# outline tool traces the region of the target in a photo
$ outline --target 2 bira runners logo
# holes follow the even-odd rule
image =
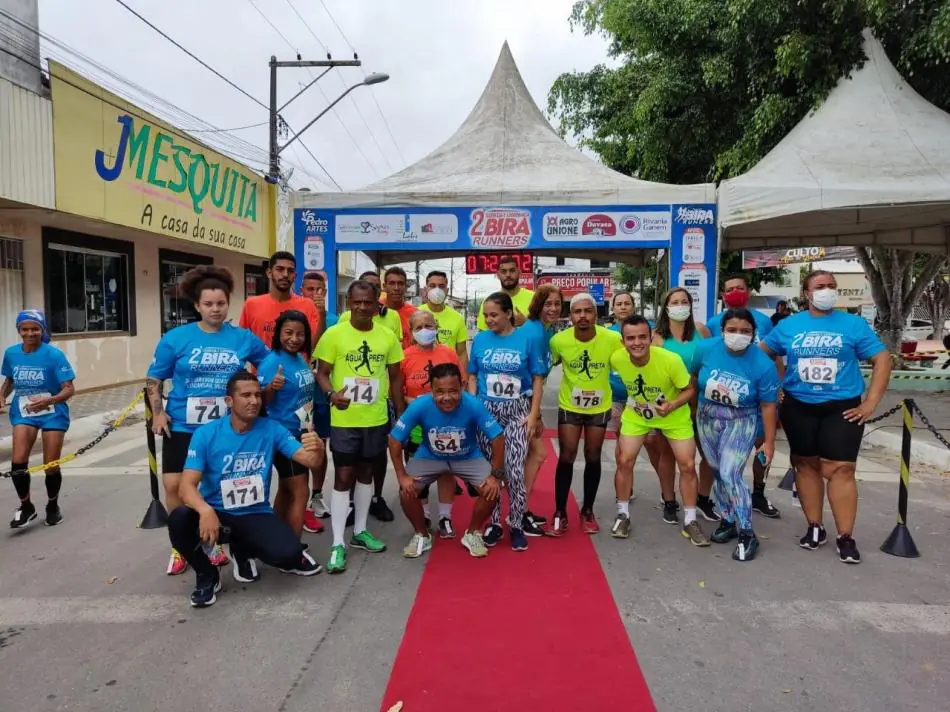
[[[481,359],[484,366],[492,368],[496,370],[508,372],[514,372],[520,369],[521,363],[521,355],[519,352],[505,349],[486,349]]]
[[[510,208],[479,208],[472,211],[470,216],[471,222],[469,233],[473,247],[492,248],[503,248],[512,249],[525,247],[528,243],[532,234],[530,219],[531,215],[529,211]]]
[[[15,384],[20,384],[25,385],[42,383],[45,379],[45,374],[44,369],[40,368],[19,366],[15,366],[13,370],[13,380]]]
[[[717,381],[731,391],[741,395],[749,395],[750,391],[748,380],[738,375],[725,371],[721,371],[717,369],[712,369],[709,375],[709,379]]]
[[[676,223],[687,224],[696,224],[700,225],[707,224],[715,224],[714,214],[712,209],[693,208],[680,207],[677,212],[676,219]]]
[[[844,345],[842,334],[827,332],[806,332],[795,335],[792,344],[792,349],[798,357],[836,357]]]
[[[189,364],[194,371],[197,368],[203,370],[218,370],[229,369],[237,366],[241,366],[243,362],[240,360],[235,352],[228,349],[220,349],[212,347],[202,348],[198,347],[192,349],[188,359]]]

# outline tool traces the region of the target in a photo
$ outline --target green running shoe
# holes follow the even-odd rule
[[[332,546],[326,569],[328,574],[335,574],[344,572],[346,569],[346,554],[345,547],[341,545]]]
[[[350,542],[350,547],[364,550],[370,553],[380,553],[386,550],[386,545],[381,541],[371,534],[367,529],[357,534],[353,535]]]

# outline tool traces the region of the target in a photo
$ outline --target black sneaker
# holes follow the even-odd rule
[[[10,528],[16,529],[24,527],[34,520],[37,516],[35,507],[31,501],[27,500],[26,502],[22,502],[16,510],[13,518],[10,522]]]
[[[678,518],[679,503],[675,499],[673,500],[663,502],[663,521],[669,524],[675,525],[679,523]]]
[[[547,518],[541,515],[537,515],[530,511],[526,511],[525,515],[527,519],[530,519],[536,527],[540,527],[542,525],[547,523]]]
[[[827,543],[827,533],[823,526],[816,524],[810,524],[806,534],[800,540],[800,546],[805,549],[814,551],[823,545]]]
[[[438,527],[438,531],[440,539],[454,539],[456,535],[452,522],[448,517],[443,517],[439,519]]]
[[[755,558],[759,547],[759,541],[752,530],[743,530],[738,533],[738,541],[732,556],[734,560],[742,562],[749,561]]]
[[[51,502],[46,505],[46,515],[45,524],[48,526],[55,526],[61,522],[62,522],[63,518],[61,510],[57,503]]]
[[[232,548],[232,568],[233,578],[240,583],[252,583],[259,580],[260,576],[255,559],[245,559],[236,555]]]
[[[775,508],[765,494],[763,485],[762,489],[754,489],[751,497],[752,509],[765,517],[776,519],[781,517],[781,511]]]
[[[523,531],[519,529],[510,529],[509,535],[511,543],[512,550],[518,552],[527,550],[528,544],[526,537]]]
[[[721,516],[716,511],[710,498],[705,496],[699,495],[697,499],[697,510],[702,517],[708,521],[713,522],[718,522],[721,520]]]
[[[735,524],[724,519],[720,522],[718,527],[710,537],[711,541],[717,543],[727,543],[739,536],[739,532]]]
[[[544,536],[544,532],[536,522],[526,514],[524,515],[522,522],[522,530],[525,536],[530,537],[540,537]]]
[[[308,551],[304,550],[301,555],[300,562],[292,568],[280,569],[281,572],[291,574],[302,576],[310,576],[318,574],[322,571],[322,566],[310,555]]]
[[[190,597],[190,602],[192,607],[199,608],[209,607],[216,602],[216,593],[221,590],[221,583],[219,571],[215,568],[212,573],[207,575],[199,573],[196,577],[196,586]]]
[[[851,536],[847,535],[838,536],[836,542],[839,558],[842,562],[852,564],[859,564],[861,561],[861,557],[854,540]]]
[[[392,522],[395,516],[382,497],[374,497],[369,508],[369,513],[378,520],[384,522]]]
[[[483,538],[484,544],[489,547],[493,547],[498,544],[502,537],[503,531],[501,526],[492,524],[487,527],[484,533]]]

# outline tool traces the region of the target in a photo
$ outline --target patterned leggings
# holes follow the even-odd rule
[[[524,474],[525,464],[529,449],[529,442],[525,421],[530,413],[531,395],[525,395],[509,401],[482,401],[484,405],[504,429],[505,443],[505,467],[507,478],[506,488],[510,504],[508,524],[510,528],[521,529],[524,514],[526,510],[526,492]],[[490,459],[491,455],[490,441],[479,430],[479,442],[485,457]],[[493,510],[491,520],[493,525],[500,525],[501,509],[499,500]]]
[[[700,441],[705,458],[715,473],[715,480],[712,494],[724,520],[731,522],[741,529],[752,529],[751,516],[751,492],[744,478],[745,466],[754,447],[757,432],[758,413],[756,408],[732,408],[705,402],[700,405],[697,422]]]

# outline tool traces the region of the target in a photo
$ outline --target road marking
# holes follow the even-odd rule
[[[62,468],[63,474],[68,477],[79,476],[111,476],[134,475],[142,476],[148,474],[148,464],[144,462],[118,466],[71,467],[67,466]]]
[[[81,456],[74,461],[85,467],[89,467],[95,463],[139,449],[144,454],[146,450],[146,445],[143,437],[135,437],[114,442],[110,447],[99,446],[87,454]],[[78,445],[67,443],[64,449],[65,453],[74,452]],[[0,465],[0,471],[9,471],[11,462],[5,462]],[[41,459],[34,455],[32,464],[40,464]],[[62,469],[69,470],[69,464]]]

